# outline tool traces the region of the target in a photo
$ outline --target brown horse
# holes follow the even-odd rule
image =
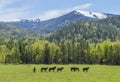
[[[83,72],[87,72],[89,69],[89,67],[85,67],[87,68],[83,68]]]
[[[49,72],[53,71],[54,72],[56,68],[57,67],[51,67],[50,69],[49,67]]]
[[[78,67],[71,67],[71,71],[75,72],[76,71],[80,71]]]
[[[61,71],[65,68],[63,67],[59,68],[57,68],[57,72],[60,72],[58,71],[63,72]]]
[[[41,72],[46,72],[48,68],[49,67],[43,67],[45,68],[41,68]]]

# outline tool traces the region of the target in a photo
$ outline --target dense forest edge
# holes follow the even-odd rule
[[[0,62],[3,63],[8,64],[6,63],[21,64],[99,64],[116,65],[120,65],[120,41],[112,42],[108,40],[101,43],[96,44],[94,43],[89,43],[87,40],[86,42],[84,41],[72,43],[67,41],[57,43],[53,42],[45,41],[47,40],[31,39],[20,40],[12,39],[3,39],[1,40],[0,41]]]

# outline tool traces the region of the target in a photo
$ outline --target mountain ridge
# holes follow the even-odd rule
[[[35,30],[40,30],[47,34],[59,29],[63,26],[70,23],[74,21],[81,20],[86,21],[97,20],[102,19],[113,16],[117,16],[113,14],[101,13],[94,12],[82,11],[78,10],[74,10],[70,12],[59,17],[51,19],[44,21],[40,21],[40,19],[36,19],[36,21],[32,20],[28,20],[26,19],[15,22],[5,22],[5,23],[18,27],[25,28],[29,28]]]

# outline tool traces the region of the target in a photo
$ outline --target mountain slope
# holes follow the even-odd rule
[[[79,42],[85,40],[85,41],[88,40],[91,42],[95,42],[95,43],[103,41],[108,39],[112,41],[120,40],[120,23],[117,21],[120,21],[119,18],[120,20],[120,16],[115,16],[117,17],[113,17],[102,20],[96,21],[87,21],[89,22],[83,21],[79,21],[73,22],[68,25],[65,25],[64,27],[49,35],[47,39],[50,41],[58,41],[56,42],[64,41],[68,40],[69,41]],[[114,22],[113,20],[114,18]]]

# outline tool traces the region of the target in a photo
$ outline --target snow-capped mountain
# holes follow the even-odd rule
[[[75,10],[74,13],[79,15],[83,15],[87,17],[94,18],[102,19],[107,18],[107,14],[101,13],[91,12],[78,10]]]
[[[40,19],[30,20],[28,20],[26,19],[15,22],[7,22],[7,23],[12,25],[14,26],[28,28],[35,30],[41,30],[45,32],[49,33],[53,31],[57,30],[63,26],[63,25],[68,24],[71,22],[79,20],[87,21],[96,20],[103,19],[113,16],[117,16],[113,14],[100,13],[94,12],[83,11],[79,10],[75,10],[71,12],[70,12],[56,18],[55,18],[48,20],[44,21],[40,21]]]

